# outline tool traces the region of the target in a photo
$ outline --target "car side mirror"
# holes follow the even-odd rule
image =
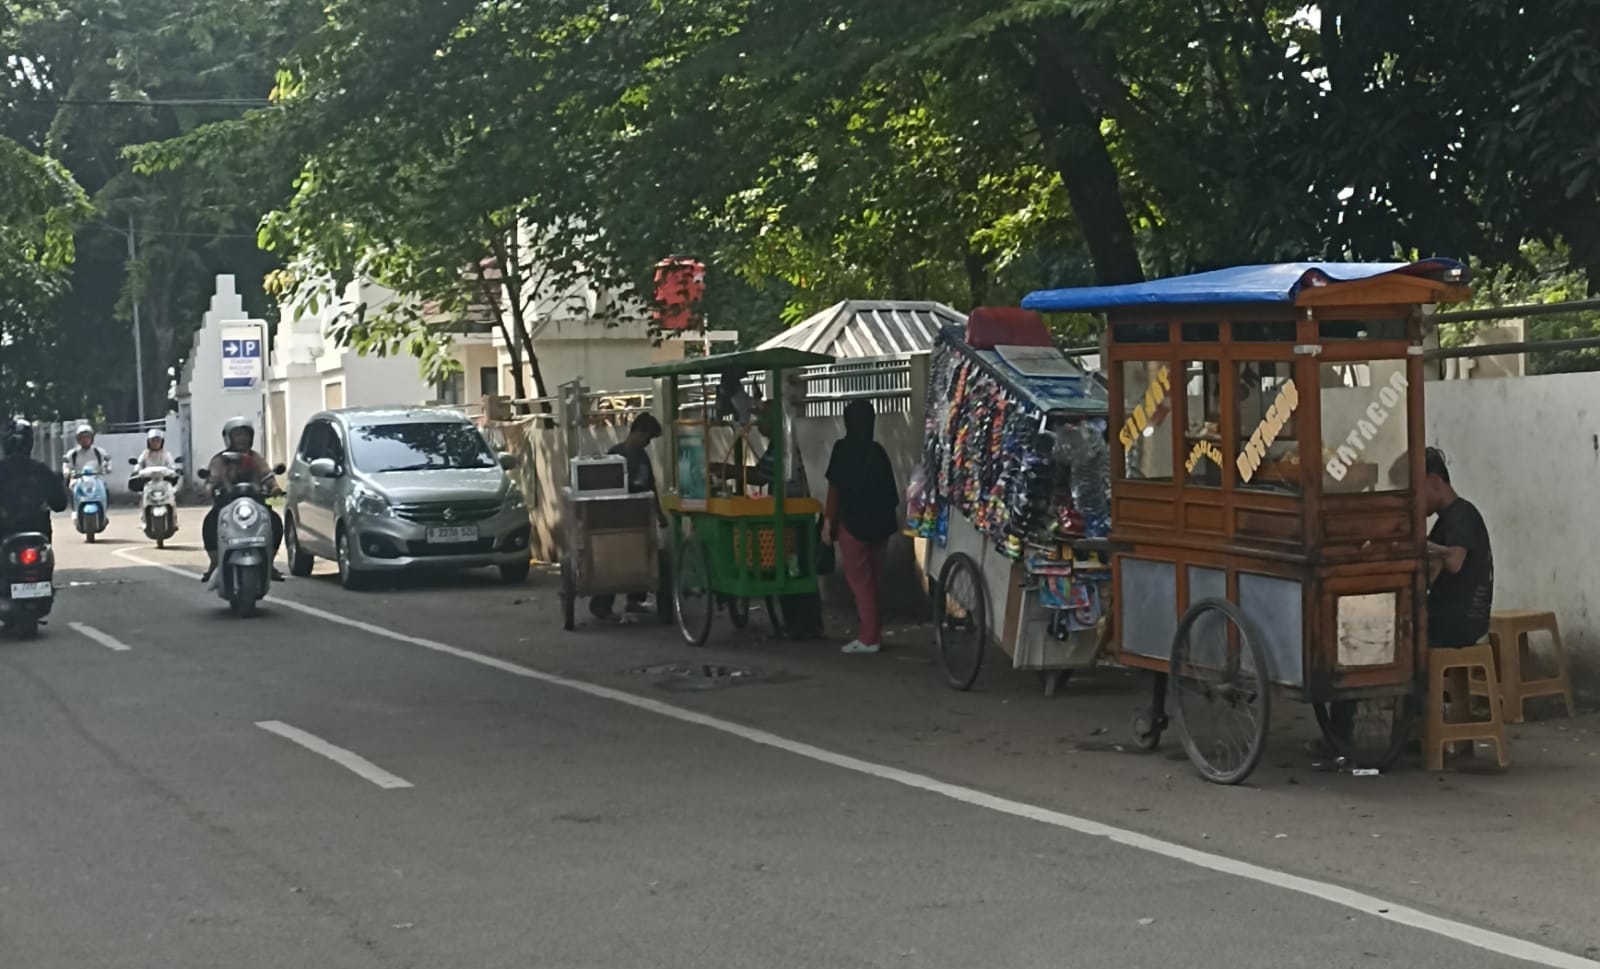
[[[314,477],[328,479],[332,479],[338,477],[338,466],[332,458],[318,458],[311,462],[308,469],[310,474]]]
[[[508,471],[515,470],[520,464],[520,460],[517,455],[507,452],[503,452],[498,455],[498,463],[501,468]]]

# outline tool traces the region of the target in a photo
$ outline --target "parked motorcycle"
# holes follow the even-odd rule
[[[53,577],[54,558],[50,543],[42,533],[26,532],[8,536],[0,540],[0,626],[20,639],[31,639],[37,636],[39,627],[52,610],[54,596]]]
[[[178,531],[176,487],[181,478],[177,469],[160,466],[150,466],[135,472],[129,482],[129,489],[141,495],[141,521],[145,535],[155,542],[158,549],[164,548],[165,541]],[[137,459],[130,459],[130,464],[137,465]]]
[[[217,539],[218,561],[209,586],[228,602],[234,614],[242,619],[256,615],[259,601],[266,596],[271,580],[273,533],[272,520],[265,503],[268,495],[255,483],[239,483],[222,492],[223,505],[217,518]],[[222,459],[231,463],[246,459],[248,455],[225,452]],[[285,473],[284,465],[272,469],[277,476]],[[204,480],[209,474],[202,470],[197,474]]]
[[[72,491],[74,510],[73,520],[77,531],[85,536],[87,543],[95,543],[97,535],[107,529],[107,489],[95,466],[90,464],[74,475]]]

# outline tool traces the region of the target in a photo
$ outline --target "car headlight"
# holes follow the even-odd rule
[[[511,486],[506,493],[503,504],[504,510],[511,511],[516,510],[520,510],[526,507],[526,503],[524,495],[521,489],[516,486]]]
[[[234,520],[243,527],[250,527],[254,525],[260,513],[256,503],[252,501],[244,501],[234,504],[233,514]]]
[[[368,516],[387,517],[392,514],[390,503],[384,496],[362,489],[354,492],[352,496],[352,502],[357,513]]]

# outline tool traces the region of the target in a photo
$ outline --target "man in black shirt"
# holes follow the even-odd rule
[[[657,489],[653,468],[648,449],[651,443],[663,433],[661,422],[651,414],[645,413],[635,419],[625,440],[609,449],[608,454],[624,456],[627,466],[628,489],[630,493],[656,493]],[[614,595],[594,596],[590,602],[591,614],[600,619],[613,619]],[[628,597],[628,612],[644,612],[647,595],[631,593]],[[657,502],[656,513],[658,524],[664,526],[666,520]]]
[[[1427,627],[1429,648],[1460,648],[1478,644],[1489,632],[1494,573],[1492,552],[1487,527],[1477,508],[1454,490],[1444,452],[1430,446],[1425,453],[1425,477],[1419,490],[1428,517],[1438,516],[1428,536],[1429,588],[1427,600]],[[1337,702],[1329,705],[1329,731],[1349,739],[1353,729],[1355,712],[1354,702]],[[1312,751],[1322,756],[1335,753],[1319,743]]]
[[[1459,648],[1477,644],[1488,635],[1492,605],[1494,572],[1493,557],[1486,523],[1475,506],[1455,492],[1445,457],[1437,448],[1428,448],[1422,494],[1427,514],[1438,517],[1428,537],[1430,586],[1427,600],[1429,647]]]

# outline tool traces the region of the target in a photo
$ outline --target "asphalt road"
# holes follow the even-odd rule
[[[514,594],[483,578],[355,597],[319,578],[274,589],[282,597],[380,627],[365,630],[278,602],[253,621],[236,621],[196,581],[128,558],[192,568],[193,549],[159,553],[133,538],[123,515],[108,542],[88,547],[61,536],[58,611],[41,640],[0,646],[0,967],[236,967],[793,967],[1526,966],[1475,935],[1473,918],[1444,910],[1432,931],[1356,911],[1314,884],[1308,891],[1190,863],[1162,849],[1123,844],[1009,810],[1019,802],[942,792],[931,777],[829,762],[829,750],[790,749],[652,708],[697,709],[661,689],[633,704],[403,640],[409,635],[484,655],[564,637],[547,607],[508,623],[503,614],[551,591],[547,581]],[[573,655],[543,668],[575,673],[599,651],[636,649],[657,630],[626,628],[586,635]],[[1550,965],[1547,949],[1519,953]]]

